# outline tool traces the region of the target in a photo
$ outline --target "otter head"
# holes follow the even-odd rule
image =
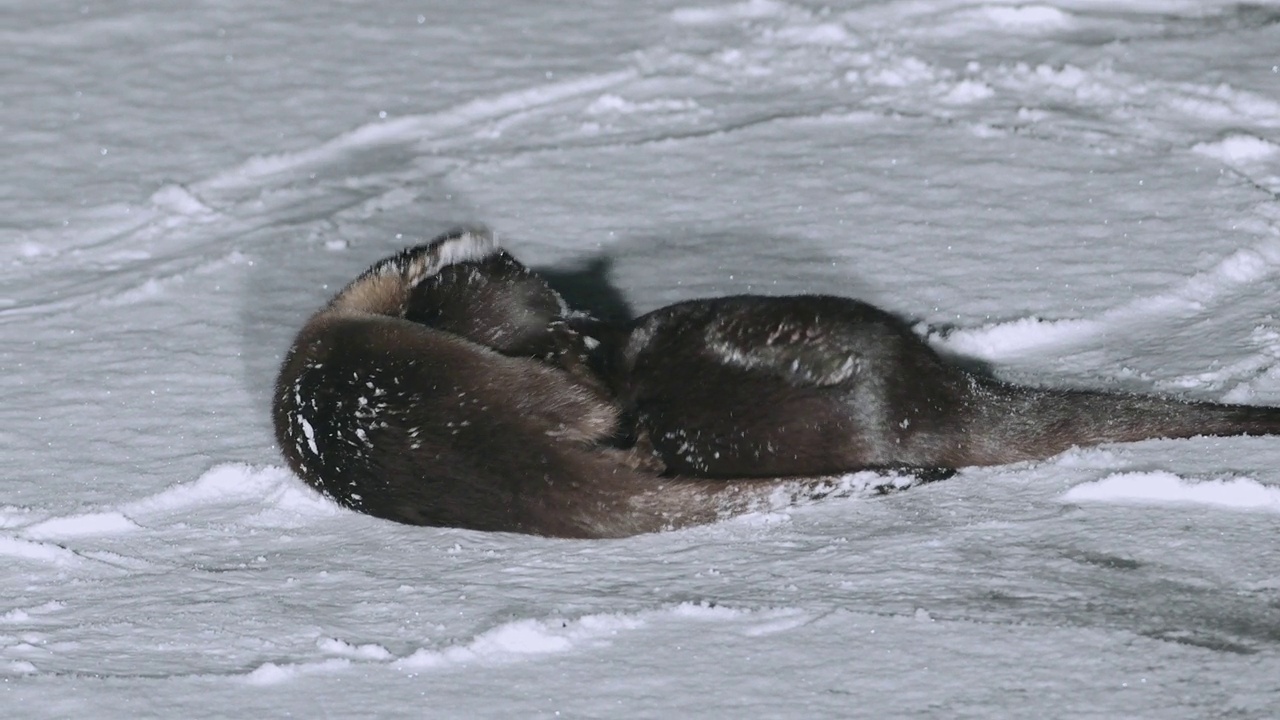
[[[491,252],[482,257],[470,257],[443,267],[436,273],[424,278],[411,288],[405,306],[405,319],[458,335],[507,355],[541,357],[555,350],[558,345],[553,338],[568,309],[560,296],[544,280],[517,261],[508,253],[494,246]]]

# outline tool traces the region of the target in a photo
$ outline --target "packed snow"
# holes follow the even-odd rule
[[[263,717],[1280,717],[1280,438],[1160,440],[1071,451],[1043,462],[962,471],[950,479],[881,496],[869,492],[687,530],[614,541],[568,541],[396,525],[337,508],[288,472],[273,444],[267,408],[277,362],[305,317],[373,261],[460,223],[486,222],[519,259],[573,286],[604,274],[615,293],[591,298],[607,311],[643,312],[691,296],[831,292],[865,299],[908,317],[939,348],[967,356],[1012,381],[1280,406],[1280,3],[912,0],[823,4],[782,0],[546,3],[256,2],[90,4],[22,1],[5,12],[0,185],[0,558],[0,715],[6,718]]]

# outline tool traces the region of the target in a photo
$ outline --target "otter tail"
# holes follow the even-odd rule
[[[968,425],[968,456],[961,464],[992,465],[1049,457],[1075,446],[1088,446],[1111,442],[1128,442],[1158,438],[1180,439],[1201,436],[1280,435],[1280,408],[1185,401],[1167,397],[1087,391],[1040,389],[1014,386],[987,380],[976,380]]]

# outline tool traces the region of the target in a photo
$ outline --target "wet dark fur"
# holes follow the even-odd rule
[[[500,250],[485,231],[457,231],[379,262],[355,280],[304,325],[282,364],[273,399],[273,418],[278,444],[293,470],[311,485],[351,509],[405,523],[572,537],[616,537],[700,523],[831,491],[823,480],[716,481],[663,478],[648,453],[612,447],[619,432],[619,409],[584,362],[590,341],[566,322],[569,314],[555,291]]]
[[[743,296],[689,301],[660,309],[635,320],[628,337],[601,361],[622,406],[631,412],[670,473],[702,477],[808,475],[870,469],[944,469],[1046,458],[1072,447],[1155,438],[1280,433],[1280,409],[1190,402],[1160,397],[1027,388],[998,382],[943,359],[897,317],[860,301],[830,296],[761,297]]]
[[[1166,398],[1016,387],[982,377],[938,356],[899,319],[863,302],[833,296],[735,297],[680,302],[629,322],[605,322],[571,310],[544,280],[498,248],[487,231],[455,231],[381,261],[352,282],[305,324],[281,366],[272,407],[277,440],[291,467],[310,484],[349,508],[398,522],[569,537],[616,537],[695,524],[841,491],[821,476],[867,469],[903,469],[933,479],[955,468],[1049,457],[1072,446],[1149,438],[1280,433],[1280,409],[1184,402]]]

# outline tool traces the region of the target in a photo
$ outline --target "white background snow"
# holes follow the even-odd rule
[[[910,317],[942,347],[990,363],[1009,380],[1280,405],[1280,5],[1140,0],[1054,3],[914,0],[856,3],[583,0],[572,3],[378,1],[119,3],[18,0],[0,14],[0,586],[0,717],[270,717],[1275,717],[1280,715],[1280,438],[1158,440],[1069,452],[1045,462],[965,471],[942,483],[629,540],[581,542],[400,526],[337,509],[284,470],[269,431],[268,394],[278,360],[304,317],[372,261],[460,222],[488,222],[524,262],[565,271],[611,258],[610,279],[638,312],[695,295],[826,292],[862,297]]]

